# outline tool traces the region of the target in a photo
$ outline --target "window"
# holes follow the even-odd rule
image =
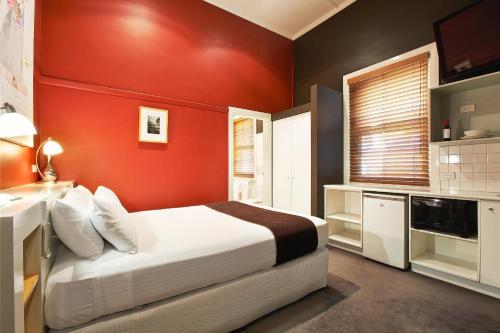
[[[249,118],[243,118],[233,121],[234,133],[234,138],[233,171],[235,177],[241,177],[254,178],[254,120]]]
[[[354,182],[425,186],[429,186],[429,127],[428,94],[428,63],[429,53],[425,53],[401,61],[359,76],[351,78],[347,82],[349,86],[349,121],[350,181]]]

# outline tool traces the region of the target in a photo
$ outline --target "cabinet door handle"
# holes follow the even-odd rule
[[[494,208],[488,208],[489,211],[493,213],[494,212]]]
[[[380,207],[384,207],[384,204],[382,203],[380,203]]]

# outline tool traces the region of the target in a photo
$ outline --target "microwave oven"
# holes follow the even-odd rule
[[[427,197],[412,197],[411,202],[411,227],[417,229],[425,229],[455,235],[463,238],[467,238],[477,236],[478,224],[478,203],[475,201]]]

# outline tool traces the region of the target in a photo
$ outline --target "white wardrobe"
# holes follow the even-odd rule
[[[311,214],[311,112],[306,112],[297,115],[273,121],[273,207],[301,214]]]
[[[272,114],[273,128],[273,197],[273,207],[299,213],[322,217],[324,213],[324,194],[323,185],[328,184],[340,184],[343,180],[343,118],[342,97],[341,93],[324,86],[317,84],[311,87],[311,99],[309,103],[298,106]]]

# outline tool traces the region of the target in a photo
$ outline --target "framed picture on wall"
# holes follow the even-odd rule
[[[139,114],[139,142],[168,143],[168,110],[164,110],[141,106]]]

